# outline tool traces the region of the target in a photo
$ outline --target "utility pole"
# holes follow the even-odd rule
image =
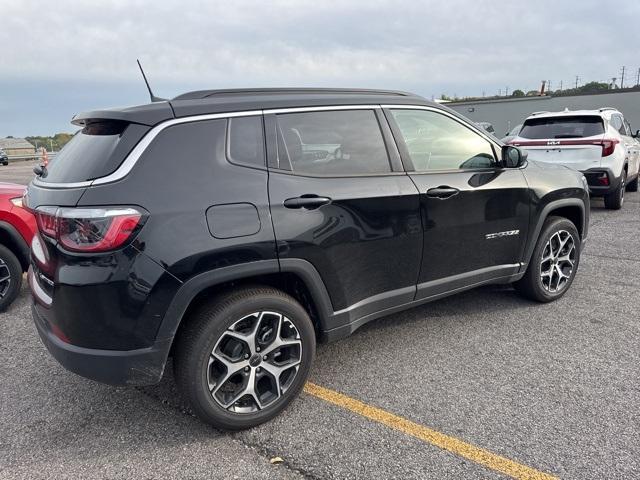
[[[621,71],[621,82],[620,87],[621,89],[624,88],[624,80],[625,70],[626,66],[622,66]]]
[[[500,89],[498,89],[498,95],[500,98],[502,90]]]
[[[636,86],[640,86],[640,68],[638,68],[636,80]]]
[[[561,79],[560,84],[559,90],[562,91],[563,87],[563,82]]]
[[[580,79],[581,78],[577,75],[576,74],[575,81],[575,87],[577,90],[578,86],[578,83]]]
[[[505,96],[508,96],[509,87],[507,85],[505,88]]]
[[[551,80],[547,80],[547,91],[550,93],[552,90],[552,84]]]

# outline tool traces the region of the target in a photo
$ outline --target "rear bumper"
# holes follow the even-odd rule
[[[582,172],[586,179],[592,196],[603,196],[613,192],[617,189],[621,181],[621,177],[616,177],[611,169],[605,168],[593,168]],[[599,179],[602,175],[606,175],[608,185],[602,185]]]
[[[114,385],[149,385],[156,384],[161,380],[171,344],[171,339],[159,342],[150,347],[141,349],[125,351],[92,349],[75,346],[65,342],[57,337],[40,314],[37,305],[32,303],[32,313],[39,336],[51,355],[64,367],[68,370],[84,377],[103,383]]]

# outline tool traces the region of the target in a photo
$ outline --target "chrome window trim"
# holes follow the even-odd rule
[[[408,104],[386,105],[375,104],[361,105],[347,104],[343,105],[332,105],[301,107],[281,108],[257,110],[228,112],[211,114],[196,115],[171,119],[158,124],[151,129],[138,143],[115,171],[106,176],[91,180],[79,182],[53,183],[42,181],[37,177],[33,179],[33,184],[44,188],[55,189],[62,189],[81,188],[112,183],[123,179],[128,175],[154,139],[165,129],[175,125],[216,119],[273,114],[296,113],[324,111],[357,110],[396,109],[413,109],[433,111],[447,116],[461,123],[460,119],[443,109],[435,107]],[[496,141],[474,126],[465,122],[465,126],[470,127],[493,144],[500,147]]]
[[[249,116],[262,115],[262,110],[253,110],[251,111],[231,112],[190,116],[168,120],[155,126],[142,138],[116,170],[109,175],[92,180],[80,182],[58,183],[52,183],[44,182],[36,177],[33,181],[34,185],[40,186],[46,188],[58,189],[69,188],[80,188],[111,183],[121,180],[128,175],[153,140],[165,129],[175,125],[217,119]]]

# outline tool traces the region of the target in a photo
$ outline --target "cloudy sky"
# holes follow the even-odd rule
[[[542,79],[551,79],[553,88],[574,83],[576,74],[583,80],[610,81],[626,64],[628,79],[634,83],[640,63],[637,23],[640,18],[640,1],[619,0],[612,4],[589,0],[539,0],[325,1],[172,1],[104,0],[100,2],[70,1],[0,0],[0,136],[46,135],[74,129],[68,122],[73,114],[90,108],[145,103],[148,98],[134,59],[140,58],[157,96],[170,97],[191,89],[269,86],[320,86],[381,88],[410,90],[425,96],[497,94],[499,89],[537,89]]]

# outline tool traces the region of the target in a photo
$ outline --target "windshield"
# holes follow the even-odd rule
[[[597,116],[560,116],[562,117],[531,118],[526,120],[519,134],[520,137],[530,139],[546,139],[579,138],[600,135],[604,133],[604,125],[601,117]]]

